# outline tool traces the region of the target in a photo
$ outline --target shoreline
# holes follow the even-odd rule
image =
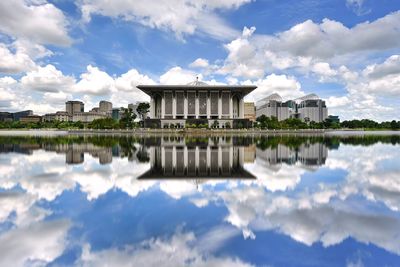
[[[111,130],[101,129],[97,130],[79,129],[66,130],[56,129],[0,129],[0,136],[7,136],[12,135],[21,136],[25,135],[32,136],[51,136],[74,135],[134,135],[138,136],[157,135],[179,135],[184,136],[189,135],[193,136],[200,135],[251,135],[255,136],[266,135],[326,135],[330,136],[357,135],[400,135],[400,131],[392,130],[374,130],[352,129],[302,129],[272,130],[250,129],[194,129],[149,129]]]

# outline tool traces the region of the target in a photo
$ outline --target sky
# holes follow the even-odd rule
[[[97,106],[100,100],[110,100],[116,108],[130,103],[149,100],[148,96],[135,87],[139,84],[186,84],[198,78],[209,84],[253,84],[259,87],[246,97],[246,101],[257,101],[273,93],[278,93],[286,100],[314,93],[326,101],[330,115],[339,115],[342,120],[366,118],[377,120],[400,120],[399,106],[400,102],[400,0],[217,0],[213,1],[201,0],[114,0],[81,0],[77,1],[59,0],[2,0],[0,4],[0,111],[14,111],[30,109],[39,115],[65,109],[65,101],[74,99],[85,101],[85,111]]]

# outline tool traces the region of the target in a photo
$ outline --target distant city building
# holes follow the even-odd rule
[[[336,123],[339,124],[340,122],[339,116],[329,115],[326,120],[332,123]]]
[[[121,108],[113,108],[112,111],[112,119],[119,121],[122,117],[123,113],[123,109]]]
[[[103,113],[98,112],[94,112],[90,111],[92,112],[86,112],[74,113],[72,116],[72,121],[75,122],[81,121],[82,122],[92,122],[93,120],[107,118],[107,115]]]
[[[0,112],[0,121],[3,122],[9,121],[13,121],[13,118],[12,113],[8,112]]]
[[[66,104],[66,112],[70,115],[72,115],[76,113],[80,113],[84,112],[84,103],[80,101],[67,101]]]
[[[277,94],[273,94],[257,102],[256,115],[256,117],[260,117],[260,116],[264,115],[268,117],[275,117],[280,121],[287,119],[290,117],[289,108],[289,103],[286,102],[284,103],[281,96]]]
[[[263,164],[264,166],[269,168],[275,171],[279,170],[282,164],[293,165],[300,164],[309,168],[314,168],[325,164],[325,162],[328,156],[328,148],[322,143],[308,143],[308,142],[300,145],[297,149],[281,144],[279,144],[275,147],[271,147],[264,149],[256,148],[256,160]]]
[[[282,97],[275,93],[257,102],[256,113],[256,118],[264,115],[268,117],[276,117],[280,121],[285,120],[289,118],[298,118],[303,121],[309,121],[320,122],[324,121],[327,117],[327,113],[328,111],[326,106],[325,101],[321,100],[318,96],[314,94],[310,94],[300,98],[293,100],[289,100],[283,103]]]
[[[40,122],[42,117],[38,115],[31,115],[23,117],[22,117],[18,120],[22,123],[35,123]]]
[[[42,116],[42,121],[45,122],[50,122],[55,121],[55,113],[48,113]]]
[[[18,121],[23,117],[31,116],[33,115],[33,111],[31,110],[26,110],[24,111],[16,112],[12,113],[13,119],[14,121]]]
[[[55,120],[64,122],[72,120],[71,119],[71,117],[67,112],[59,111],[55,113]]]
[[[203,82],[197,80],[186,85],[140,85],[136,87],[141,90],[151,97],[150,108],[150,119],[145,120],[145,126],[157,125],[159,127],[163,127],[172,124],[179,127],[184,127],[188,124],[198,123],[211,125],[216,121],[221,128],[227,125],[233,126],[246,124],[250,121],[244,118],[244,97],[256,88],[256,86],[234,85],[209,85]]]
[[[67,112],[63,111],[57,111],[56,113],[52,113],[46,114],[42,117],[42,121],[46,122],[57,121],[63,121],[61,122],[71,121],[72,117]]]
[[[102,101],[99,102],[99,112],[111,113],[112,111],[112,103],[107,101],[102,100]]]
[[[33,115],[33,111],[31,110],[25,110],[27,111],[22,111],[11,113],[13,112],[0,112],[0,121],[21,121],[19,120],[23,117],[31,116]]]
[[[296,99],[298,116],[297,117],[303,121],[307,121],[322,122],[327,118],[327,108],[325,103],[326,102],[322,100],[316,95],[314,94],[310,94],[303,97]]]
[[[254,122],[256,119],[256,111],[254,102],[245,102],[244,105],[244,118]]]

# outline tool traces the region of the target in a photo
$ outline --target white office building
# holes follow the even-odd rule
[[[322,122],[327,118],[328,111],[326,106],[325,101],[321,100],[318,96],[314,94],[310,94],[303,97],[298,98],[294,100],[289,100],[284,102],[280,95],[275,93],[257,102],[256,107],[256,118],[264,115],[268,117],[276,117],[280,121],[290,118],[298,118],[303,121],[307,121]]]

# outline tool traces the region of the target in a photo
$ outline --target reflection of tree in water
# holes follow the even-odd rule
[[[149,153],[148,152],[146,147],[145,146],[141,146],[138,151],[136,155],[136,156],[140,163],[141,162],[145,163],[150,161]]]
[[[379,135],[351,136],[297,136],[283,135],[281,136],[266,136],[258,137],[254,139],[257,147],[263,150],[270,148],[276,148],[280,145],[284,145],[294,150],[298,150],[299,147],[304,144],[314,144],[318,143],[323,144],[329,149],[337,149],[340,144],[351,145],[355,145],[368,146],[373,145],[379,142],[381,143],[400,144],[400,135],[389,135],[385,136]]]
[[[149,162],[149,156],[146,147],[151,146],[160,146],[162,137],[166,141],[174,141],[179,142],[183,139],[187,146],[197,146],[202,145],[206,146],[210,144],[215,146],[220,144],[220,141],[236,146],[248,146],[255,143],[258,148],[263,150],[271,148],[277,148],[280,144],[297,151],[301,145],[310,145],[318,143],[325,145],[329,149],[337,149],[340,144],[368,146],[378,143],[391,144],[395,145],[400,143],[400,135],[384,135],[340,136],[299,136],[291,135],[269,136],[254,137],[244,136],[234,136],[230,137],[224,136],[200,137],[191,136],[191,137],[170,136],[166,137],[151,136],[145,137],[96,135],[88,136],[69,135],[65,136],[46,137],[42,136],[0,136],[0,152],[8,152],[14,148],[17,153],[21,146],[30,145],[28,150],[45,149],[50,148],[55,145],[66,144],[83,144],[87,143],[102,147],[120,148],[120,156],[133,160],[137,157],[140,162]]]
[[[135,145],[135,140],[130,137],[126,137],[124,138],[120,138],[119,140],[119,144],[121,151],[121,158],[123,158],[127,157],[129,161],[133,161],[137,150],[137,148]]]

